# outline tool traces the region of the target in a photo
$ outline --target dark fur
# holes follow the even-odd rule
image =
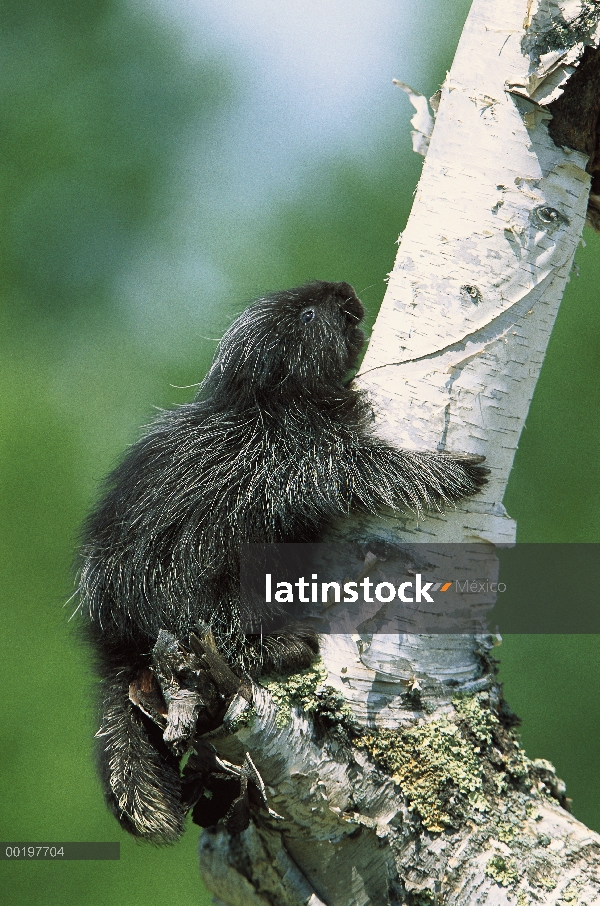
[[[210,628],[223,655],[234,669],[253,672],[307,665],[315,653],[310,638],[292,634],[279,636],[260,646],[241,633],[238,604],[238,561],[241,542],[306,542],[318,539],[326,525],[356,509],[376,514],[387,508],[436,509],[476,492],[485,480],[480,458],[448,454],[407,452],[384,443],[370,434],[371,412],[365,397],[344,382],[363,345],[363,307],[349,284],[317,282],[260,299],[239,315],[222,339],[212,366],[194,402],[163,413],[107,480],[104,497],[86,522],[80,560],[82,609],[88,615],[103,684],[104,712],[99,738],[101,771],[109,804],[127,831],[160,842],[177,838],[184,818],[177,763],[150,722],[128,701],[128,684],[145,665],[160,629],[167,629],[186,645],[192,632]]]

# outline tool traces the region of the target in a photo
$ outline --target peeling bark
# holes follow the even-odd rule
[[[547,761],[530,761],[520,748],[511,715],[496,681],[491,636],[363,635],[324,636],[319,669],[253,689],[253,711],[246,700],[234,699],[222,728],[209,735],[221,758],[240,765],[248,752],[265,783],[271,814],[257,812],[248,830],[233,836],[219,826],[202,834],[199,859],[204,880],[222,904],[361,906],[488,903],[600,903],[600,837],[569,815],[564,787]],[[442,93],[428,149],[420,184],[358,382],[374,400],[381,435],[406,448],[461,451],[485,455],[492,473],[485,492],[449,513],[418,522],[409,516],[381,519],[354,518],[337,527],[333,537],[373,544],[479,542],[488,545],[492,565],[494,545],[514,543],[516,526],[501,504],[517,446],[586,216],[591,179],[597,160],[599,5],[549,0],[475,0]]]

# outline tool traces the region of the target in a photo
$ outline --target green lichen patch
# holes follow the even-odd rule
[[[290,725],[292,708],[297,707],[309,713],[315,710],[317,689],[321,686],[327,674],[326,670],[322,664],[317,663],[298,672],[282,675],[261,677],[260,683],[269,691],[275,702],[277,709],[276,725],[281,728]]]
[[[513,791],[508,795],[508,800],[499,807],[505,810],[493,835],[487,839],[493,846],[496,839],[505,844],[509,851],[504,848],[504,853],[496,853],[486,866],[486,873],[503,886],[510,886],[514,881],[512,870],[518,865],[519,887],[526,887],[526,891],[520,890],[518,904],[538,903],[545,900],[546,893],[556,889],[564,875],[564,856],[551,849],[551,838],[545,834],[536,833],[530,822],[537,820],[535,808],[531,809],[531,802],[523,801],[527,799],[527,794]],[[572,888],[563,880],[568,897],[577,892],[577,888]],[[559,897],[555,902],[560,903],[564,900]]]
[[[530,26],[522,40],[522,48],[524,52],[529,54],[532,60],[539,61],[542,55],[552,51],[560,51],[569,49],[579,43],[589,43],[596,29],[600,16],[600,12],[596,0],[582,0],[579,13],[571,19],[566,19],[561,13],[553,15],[548,22],[546,12],[542,10],[534,15]]]
[[[483,774],[479,754],[469,740],[465,739],[457,724],[444,718],[421,725],[401,730],[382,730],[374,734],[366,734],[355,742],[357,746],[366,749],[376,763],[389,773],[407,798],[410,808],[417,813],[425,828],[432,832],[439,832],[458,825],[472,810],[485,811],[488,807],[483,788]]]
[[[409,727],[365,733],[353,744],[366,750],[376,764],[393,778],[406,798],[409,806],[429,832],[439,832],[461,826],[467,818],[479,823],[482,814],[498,809],[502,797],[511,792],[516,795],[556,795],[565,791],[551,771],[551,765],[536,766],[524,753],[513,730],[506,727],[500,718],[498,709],[492,706],[487,692],[453,698],[454,713]],[[512,842],[520,831],[510,817],[498,814],[498,838],[507,843]]]
[[[572,880],[561,893],[561,899],[565,904],[569,904],[569,906],[576,906],[578,899],[579,884]]]
[[[458,696],[453,699],[453,704],[457,714],[464,724],[467,731],[482,744],[490,745],[500,725],[499,719],[489,706],[489,698],[485,693],[472,696]]]
[[[546,891],[550,891],[555,889],[558,883],[559,878],[557,860],[554,854],[548,853],[548,857],[540,857],[536,851],[532,849],[529,859],[526,853],[524,859],[527,879],[531,888],[539,888]]]
[[[519,834],[519,825],[506,822],[502,822],[497,825],[495,835],[496,839],[504,843],[509,844],[516,840]]]
[[[565,807],[569,807],[564,782],[557,777],[553,767],[549,762],[539,759],[532,761],[526,755],[513,728],[502,719],[505,710],[503,700],[496,709],[491,707],[488,694],[484,692],[471,696],[454,697],[453,702],[463,733],[477,745],[487,765],[484,787],[488,795],[494,791],[500,796],[511,788],[529,792],[533,789],[542,794],[556,799]]]
[[[296,707],[315,718],[315,723],[335,736],[343,736],[345,741],[360,732],[350,707],[341,693],[333,687],[322,683],[328,674],[322,664],[316,664],[301,671],[282,676],[266,676],[261,678],[261,683],[271,694],[277,706],[276,725],[281,728],[288,726],[291,721],[292,708]]]
[[[362,730],[357,723],[351,708],[341,692],[330,686],[325,685],[315,691],[313,700],[309,705],[308,710],[314,714],[320,727],[335,737],[346,742],[351,738],[361,734]]]
[[[508,887],[513,885],[518,879],[519,874],[516,861],[513,857],[507,858],[501,855],[494,855],[487,863],[485,869],[485,874],[492,878],[495,882],[501,886]]]

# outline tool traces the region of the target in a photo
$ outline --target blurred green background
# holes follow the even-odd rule
[[[0,863],[1,899],[10,906],[157,906],[207,903],[196,868],[197,827],[173,848],[155,849],[130,841],[105,810],[90,755],[93,721],[89,662],[69,626],[70,565],[79,525],[95,494],[98,483],[155,409],[189,400],[209,364],[217,338],[247,299],[260,292],[316,278],[349,280],[361,294],[374,320],[421,168],[410,148],[408,103],[389,83],[398,76],[431,95],[449,67],[470,3],[435,0],[372,3],[332,0],[330,4],[261,0],[153,4],[150,0],[5,0],[0,7],[0,262],[0,521],[2,693],[0,836],[3,841],[120,840],[121,862]],[[577,255],[582,274],[569,284],[519,450],[505,504],[518,523],[520,541],[600,541],[600,489],[598,479],[600,364],[600,241],[589,233]],[[598,637],[526,637],[506,638],[500,652],[507,699],[523,719],[522,735],[529,756],[549,758],[566,781],[576,816],[600,831]]]

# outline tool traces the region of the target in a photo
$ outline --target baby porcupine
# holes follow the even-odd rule
[[[218,648],[233,669],[253,674],[309,664],[317,648],[311,636],[286,632],[258,644],[241,631],[239,613],[239,547],[242,542],[308,542],[318,540],[326,525],[356,509],[378,514],[384,508],[436,509],[477,492],[485,480],[481,457],[399,450],[370,434],[371,411],[365,396],[344,381],[363,347],[363,307],[349,283],[315,282],[260,298],[234,321],[221,340],[211,368],[193,402],[161,414],[106,481],[104,495],[85,523],[80,558],[80,595],[102,682],[102,724],[98,735],[100,769],[108,803],[123,826],[135,835],[161,843],[178,838],[185,816],[178,753],[166,744],[159,729],[129,699],[130,684],[146,669],[160,630],[166,630],[187,647],[193,634],[210,628]]]

